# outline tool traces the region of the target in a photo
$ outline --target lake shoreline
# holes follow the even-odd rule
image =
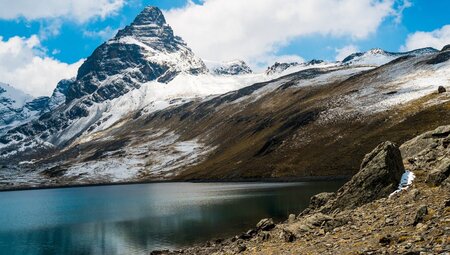
[[[9,187],[0,187],[0,192],[24,191],[29,190],[53,189],[74,188],[84,187],[107,186],[130,185],[142,184],[163,183],[259,183],[265,183],[308,182],[324,181],[343,180],[347,180],[351,178],[351,176],[343,175],[341,176],[320,176],[298,177],[269,178],[247,178],[225,179],[201,179],[173,180],[174,179],[166,180],[152,180],[136,181],[124,182],[102,183],[89,183],[53,185],[29,186],[26,185],[8,188]]]

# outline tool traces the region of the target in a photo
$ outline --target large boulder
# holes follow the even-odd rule
[[[372,152],[366,155],[361,165],[360,170],[353,178],[337,191],[335,198],[331,200],[324,206],[323,211],[329,211],[351,209],[373,201],[382,198],[386,197],[397,189],[402,176],[405,171],[400,151],[397,145],[391,142],[384,142],[376,147]]]
[[[448,139],[450,139],[450,125],[445,126],[441,126],[433,130],[420,135],[406,142],[400,147],[402,154],[405,159],[418,157],[418,156],[426,154],[435,147],[435,144],[441,144],[445,147],[449,146],[448,145]],[[426,161],[425,159],[421,161]]]
[[[426,183],[436,186],[440,185],[440,184],[450,176],[450,159],[446,158],[433,170],[428,174],[426,181]]]

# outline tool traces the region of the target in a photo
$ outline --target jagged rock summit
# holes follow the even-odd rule
[[[161,82],[168,82],[180,73],[199,74],[209,72],[201,59],[197,57],[181,38],[174,35],[172,28],[167,24],[161,11],[155,7],[146,7],[135,19],[130,25],[119,31],[115,37],[98,47],[79,69],[76,81],[69,89],[67,97],[68,101],[90,94],[95,102],[99,102],[120,96],[148,81],[157,80]]]

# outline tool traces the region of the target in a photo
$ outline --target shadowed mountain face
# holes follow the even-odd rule
[[[79,69],[76,82],[69,88],[67,99],[69,101],[89,94],[94,102],[100,102],[118,97],[139,86],[145,82],[157,79],[162,82],[168,82],[181,72],[193,74],[207,73],[207,69],[202,60],[196,57],[186,45],[181,38],[174,35],[172,29],[166,22],[163,15],[159,9],[152,7],[146,7],[135,19],[130,25],[119,31],[115,37],[97,48]]]
[[[157,8],[147,7],[130,25],[119,31],[115,37],[98,47],[80,68],[76,79],[61,81],[51,98],[32,105],[48,105],[49,110],[35,120],[8,131],[6,135],[0,136],[0,164],[7,170],[0,172],[0,179],[15,186],[40,185],[64,185],[78,183],[100,183],[157,180],[182,180],[205,179],[223,180],[350,175],[357,171],[363,156],[381,142],[389,140],[399,144],[419,133],[447,123],[450,116],[449,93],[437,93],[439,86],[447,86],[450,79],[450,61],[446,50],[423,49],[405,53],[388,53],[378,49],[349,56],[345,62],[328,63],[315,60],[308,63],[275,64],[264,74],[234,73],[234,67],[224,75],[210,75],[201,59],[196,57],[180,38],[176,37]],[[204,93],[199,96],[183,88],[208,89],[212,86],[226,86],[236,81],[251,85],[224,94]],[[158,97],[148,97],[154,92]]]

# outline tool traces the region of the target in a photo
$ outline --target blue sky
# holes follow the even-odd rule
[[[450,27],[444,27],[450,24],[450,1],[444,0],[314,0],[281,0],[277,1],[239,0],[208,0],[204,1],[172,0],[100,0],[96,1],[78,0],[45,0],[39,1],[43,9],[32,6],[37,2],[32,0],[0,1],[0,9],[9,9],[8,12],[0,10],[0,81],[10,73],[12,77],[2,81],[10,83],[34,95],[49,94],[58,79],[73,75],[82,60],[90,55],[96,47],[113,35],[117,30],[130,23],[139,12],[147,5],[157,6],[166,11],[167,19],[174,29],[202,58],[217,61],[231,60],[237,58],[244,59],[256,68],[262,68],[274,61],[322,59],[333,61],[355,51],[363,51],[373,48],[382,48],[389,51],[410,50],[417,47],[430,46],[438,48],[450,42]],[[3,66],[12,55],[1,55],[2,47],[12,51],[12,38],[19,40],[14,45],[19,51],[26,47],[25,58],[18,54],[17,58],[27,59],[40,58],[39,65],[50,63],[46,69],[50,73],[61,73],[61,75],[48,75],[50,79],[38,82],[34,85],[25,84],[26,80],[15,80],[14,75],[43,72],[17,60],[17,67]],[[52,5],[63,3],[67,2],[67,10],[63,12],[61,7],[51,9]],[[71,9],[74,3],[82,5],[79,9]],[[311,8],[311,16],[302,9]],[[292,6],[300,8],[298,12],[292,11]],[[338,14],[327,8],[341,10]],[[339,2],[347,2],[347,6],[340,6]],[[96,6],[88,2],[97,2]],[[58,67],[52,72],[52,66]]]

